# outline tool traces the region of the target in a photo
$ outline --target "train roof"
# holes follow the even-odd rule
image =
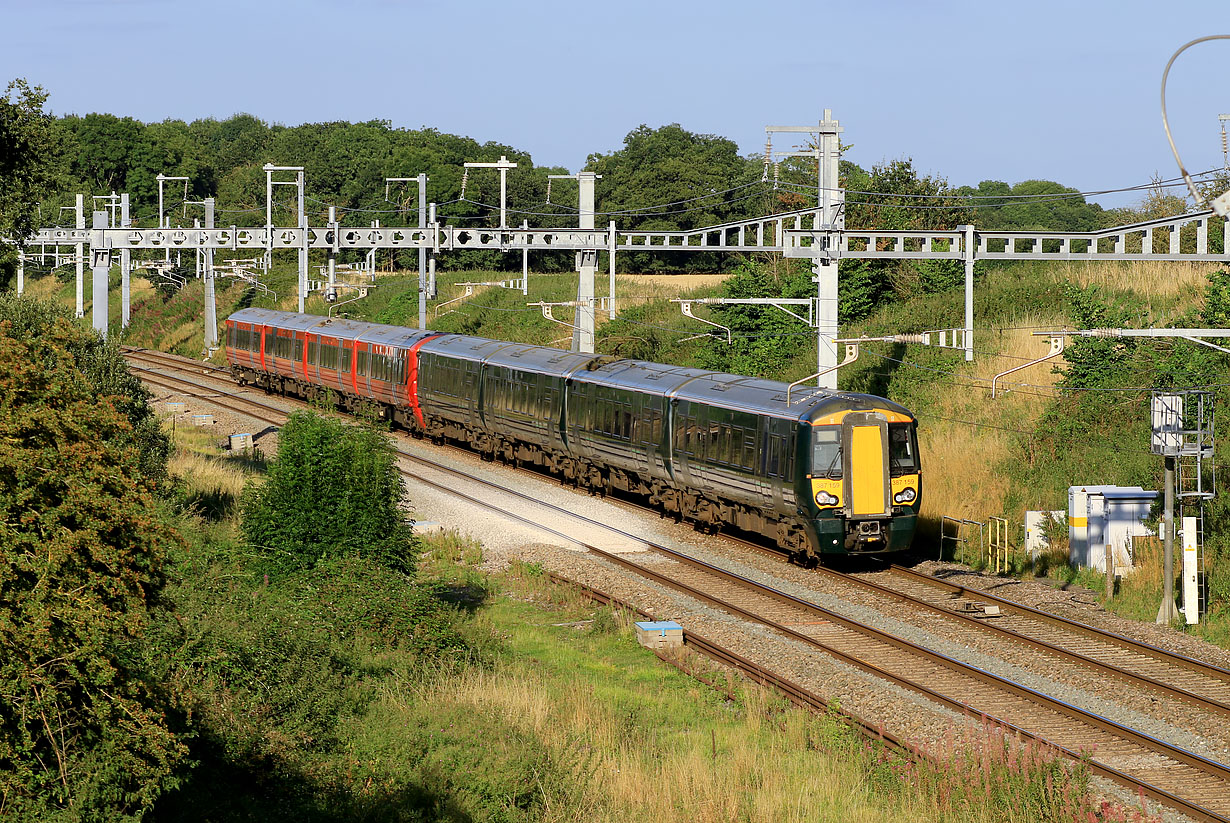
[[[904,407],[883,398],[870,395],[829,391],[812,386],[800,386],[792,390],[787,404],[787,384],[777,381],[641,361],[623,360],[599,368],[583,376],[586,381],[667,395],[672,398],[793,420],[812,420],[838,411],[868,409],[885,409],[906,415],[911,415]]]
[[[358,339],[363,342],[402,347],[409,347],[424,336],[440,334],[439,332],[425,331],[404,327],[353,320],[257,308],[249,308],[232,313],[228,319],[238,322],[266,325],[297,331],[311,331],[321,335],[346,340]]]
[[[808,385],[793,388],[787,405],[787,385],[783,382],[649,362],[573,352],[558,349],[448,333],[250,307],[233,313],[229,320],[306,331],[310,330],[328,336],[407,348],[426,336],[421,351],[528,371],[566,376],[589,383],[653,393],[678,399],[800,421],[811,421],[839,411],[882,409],[913,417],[905,407],[884,398],[865,394],[831,391]]]

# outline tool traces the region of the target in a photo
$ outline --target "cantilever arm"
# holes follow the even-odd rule
[[[992,382],[992,399],[996,398],[996,385],[998,380],[1007,375],[1015,372],[1038,364],[1062,354],[1064,350],[1065,336],[1053,336],[1050,338],[1051,346],[1050,352],[1045,356],[1038,359],[1007,370],[994,376]]]
[[[726,334],[728,346],[732,343],[732,334],[730,328],[720,324],[701,318],[695,316],[692,310],[692,301],[680,300],[681,308],[683,315],[703,323],[723,330]],[[697,335],[701,337],[706,335]],[[693,338],[684,338],[687,339],[695,339]]]
[[[787,407],[791,404],[791,395],[793,388],[830,372],[835,371],[857,360],[859,356],[859,344],[847,342],[845,346],[846,351],[845,358],[837,365],[826,369],[792,383],[787,387],[786,400]]]

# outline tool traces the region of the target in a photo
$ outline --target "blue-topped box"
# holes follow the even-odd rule
[[[681,625],[674,621],[644,621],[635,623],[638,641],[641,645],[653,649],[683,645],[683,630]]]

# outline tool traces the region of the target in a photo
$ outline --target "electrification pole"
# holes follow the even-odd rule
[[[820,209],[814,229],[817,239],[810,251],[814,280],[817,284],[817,352],[818,384],[821,388],[836,390],[838,355],[838,345],[834,342],[838,336],[838,274],[841,234],[844,229],[844,192],[839,183],[840,142],[839,137],[843,130],[837,121],[832,119],[830,109],[824,109],[822,120],[815,126],[768,126],[765,133],[799,133],[816,135],[816,144],[813,150],[778,152],[766,151],[766,158],[798,156],[815,157],[818,163],[818,200]]]

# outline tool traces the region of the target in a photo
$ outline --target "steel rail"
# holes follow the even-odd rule
[[[1138,653],[1162,659],[1175,665],[1230,683],[1230,671],[1153,645],[1037,609],[976,589],[971,589],[899,566],[893,565],[888,568],[891,573],[939,588],[943,588],[957,595],[989,601],[1005,609],[1049,623],[1079,634],[1112,643]]]
[[[883,596],[893,598],[917,608],[925,610],[975,626],[982,631],[1025,644],[1104,674],[1154,689],[1207,710],[1230,716],[1230,704],[1192,692],[1179,686],[1171,685],[1150,676],[1131,672],[1046,641],[1037,639],[981,618],[949,609],[872,581],[820,567],[816,571],[842,583],[864,588]],[[1210,665],[1210,673],[1221,670]],[[1098,639],[1104,639],[1103,635],[1097,635]]]

